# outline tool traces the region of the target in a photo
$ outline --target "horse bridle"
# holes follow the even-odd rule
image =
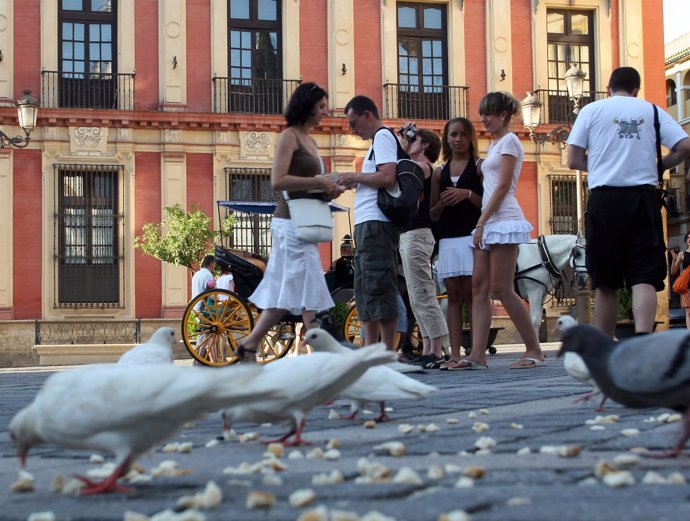
[[[575,273],[579,275],[587,273],[586,263],[580,264],[576,263],[576,259],[580,256],[576,252],[581,249],[584,254],[585,248],[585,245],[581,241],[581,237],[578,237],[575,244],[572,249],[570,255],[569,260],[569,264],[573,269]],[[584,255],[581,257],[585,258]]]
[[[555,287],[555,281],[560,279],[560,272],[555,265],[546,245],[545,236],[540,234],[537,238],[537,245],[541,260],[541,262],[532,266],[516,272],[514,277],[516,288],[518,280],[529,280],[538,283],[548,290],[548,286],[538,279],[525,275],[525,274],[540,268],[545,268],[550,275],[552,287]]]
[[[528,280],[536,283],[544,287],[547,292],[551,294],[555,293],[558,282],[562,283],[564,276],[555,265],[547,246],[544,234],[537,237],[537,245],[541,259],[540,263],[516,272],[514,279],[517,293],[517,284],[518,280]],[[586,264],[576,264],[578,249],[585,250],[585,246],[581,241],[582,237],[578,235],[569,257],[569,264],[573,269],[577,278],[587,274]],[[548,286],[543,282],[526,274],[542,267],[546,269],[551,279],[552,292],[548,292]],[[574,279],[570,283],[574,283]]]

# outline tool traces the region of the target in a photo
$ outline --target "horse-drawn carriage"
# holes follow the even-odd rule
[[[215,245],[215,256],[217,264],[230,270],[235,281],[235,292],[214,288],[199,294],[190,301],[185,310],[182,321],[182,338],[185,346],[194,359],[205,365],[220,366],[233,364],[239,360],[236,352],[243,339],[250,333],[260,312],[248,299],[262,279],[267,259],[261,255],[231,248],[227,244],[229,237],[221,237],[220,244]],[[298,334],[298,325],[302,320],[301,316],[286,314],[278,325],[271,329],[257,351],[257,361],[264,363],[283,357],[290,351]],[[230,211],[254,214],[273,214],[275,202],[217,201],[219,211],[223,208]],[[336,302],[352,301],[352,291],[331,286],[331,294]],[[346,207],[330,202],[332,211],[349,211]],[[353,331],[357,329],[356,324],[347,329]]]

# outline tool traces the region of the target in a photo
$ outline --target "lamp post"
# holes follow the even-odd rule
[[[19,125],[24,133],[24,138],[20,135],[12,138],[0,130],[0,148],[4,148],[12,146],[16,148],[25,148],[30,143],[30,135],[36,124],[39,102],[31,96],[30,91],[25,91],[23,96],[17,100],[16,105],[18,115]]]
[[[564,150],[571,130],[571,124],[560,125],[548,133],[536,133],[535,129],[540,125],[542,103],[533,92],[528,92],[526,97],[522,102],[522,111],[524,126],[530,131],[530,138],[535,144],[540,145],[546,142],[557,144]],[[566,73],[564,78],[569,98],[573,104],[573,121],[577,118],[583,93],[586,73],[573,64]],[[576,309],[578,321],[582,323],[591,323],[591,308],[589,304],[591,296],[589,290],[578,289],[576,295]],[[577,229],[578,235],[583,234],[582,183],[581,170],[576,170],[576,201]]]

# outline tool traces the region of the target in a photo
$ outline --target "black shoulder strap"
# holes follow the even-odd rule
[[[661,150],[661,145],[660,126],[658,110],[657,106],[654,104],[652,104],[654,113],[654,124],[656,140],[657,169],[658,173],[658,180],[660,187],[663,182],[663,174],[664,170],[662,161]]]
[[[394,131],[389,127],[385,126],[378,128],[372,139],[372,147],[371,152],[368,158],[370,161],[375,159],[374,153],[373,142],[375,138],[379,131],[384,130],[388,130],[393,136],[395,140],[397,147],[397,160],[404,159],[409,159],[409,156],[402,147]]]

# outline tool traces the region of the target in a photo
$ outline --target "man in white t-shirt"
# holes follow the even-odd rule
[[[399,238],[399,227],[393,224],[380,210],[377,203],[378,188],[395,186],[396,180],[396,170],[398,155],[398,144],[396,136],[382,123],[375,102],[364,96],[355,96],[346,106],[344,111],[353,133],[366,140],[372,139],[372,144],[365,157],[361,173],[342,174],[338,182],[349,188],[356,187],[354,211],[355,227],[354,287],[357,310],[362,323],[366,345],[378,342],[380,338],[389,348],[393,349],[398,312],[398,296],[396,272],[396,256]]]
[[[641,84],[640,74],[633,67],[620,67],[613,71],[608,86],[609,98],[586,105],[579,114],[568,139],[568,166],[575,170],[588,171],[588,185],[590,192],[586,217],[587,265],[595,294],[594,325],[613,338],[618,308],[617,290],[625,285],[632,288],[633,307],[636,333],[649,333],[653,329],[657,305],[656,292],[663,289],[667,271],[660,202],[656,189],[658,180],[654,105],[637,97]],[[690,139],[680,126],[663,110],[657,107],[661,143],[671,151],[662,160],[664,170],[677,165],[690,155]]]
[[[204,291],[215,287],[215,281],[213,273],[216,264],[214,255],[206,255],[203,259],[199,270],[192,276],[191,287],[192,299]],[[201,301],[193,308],[198,312],[201,308]]]

